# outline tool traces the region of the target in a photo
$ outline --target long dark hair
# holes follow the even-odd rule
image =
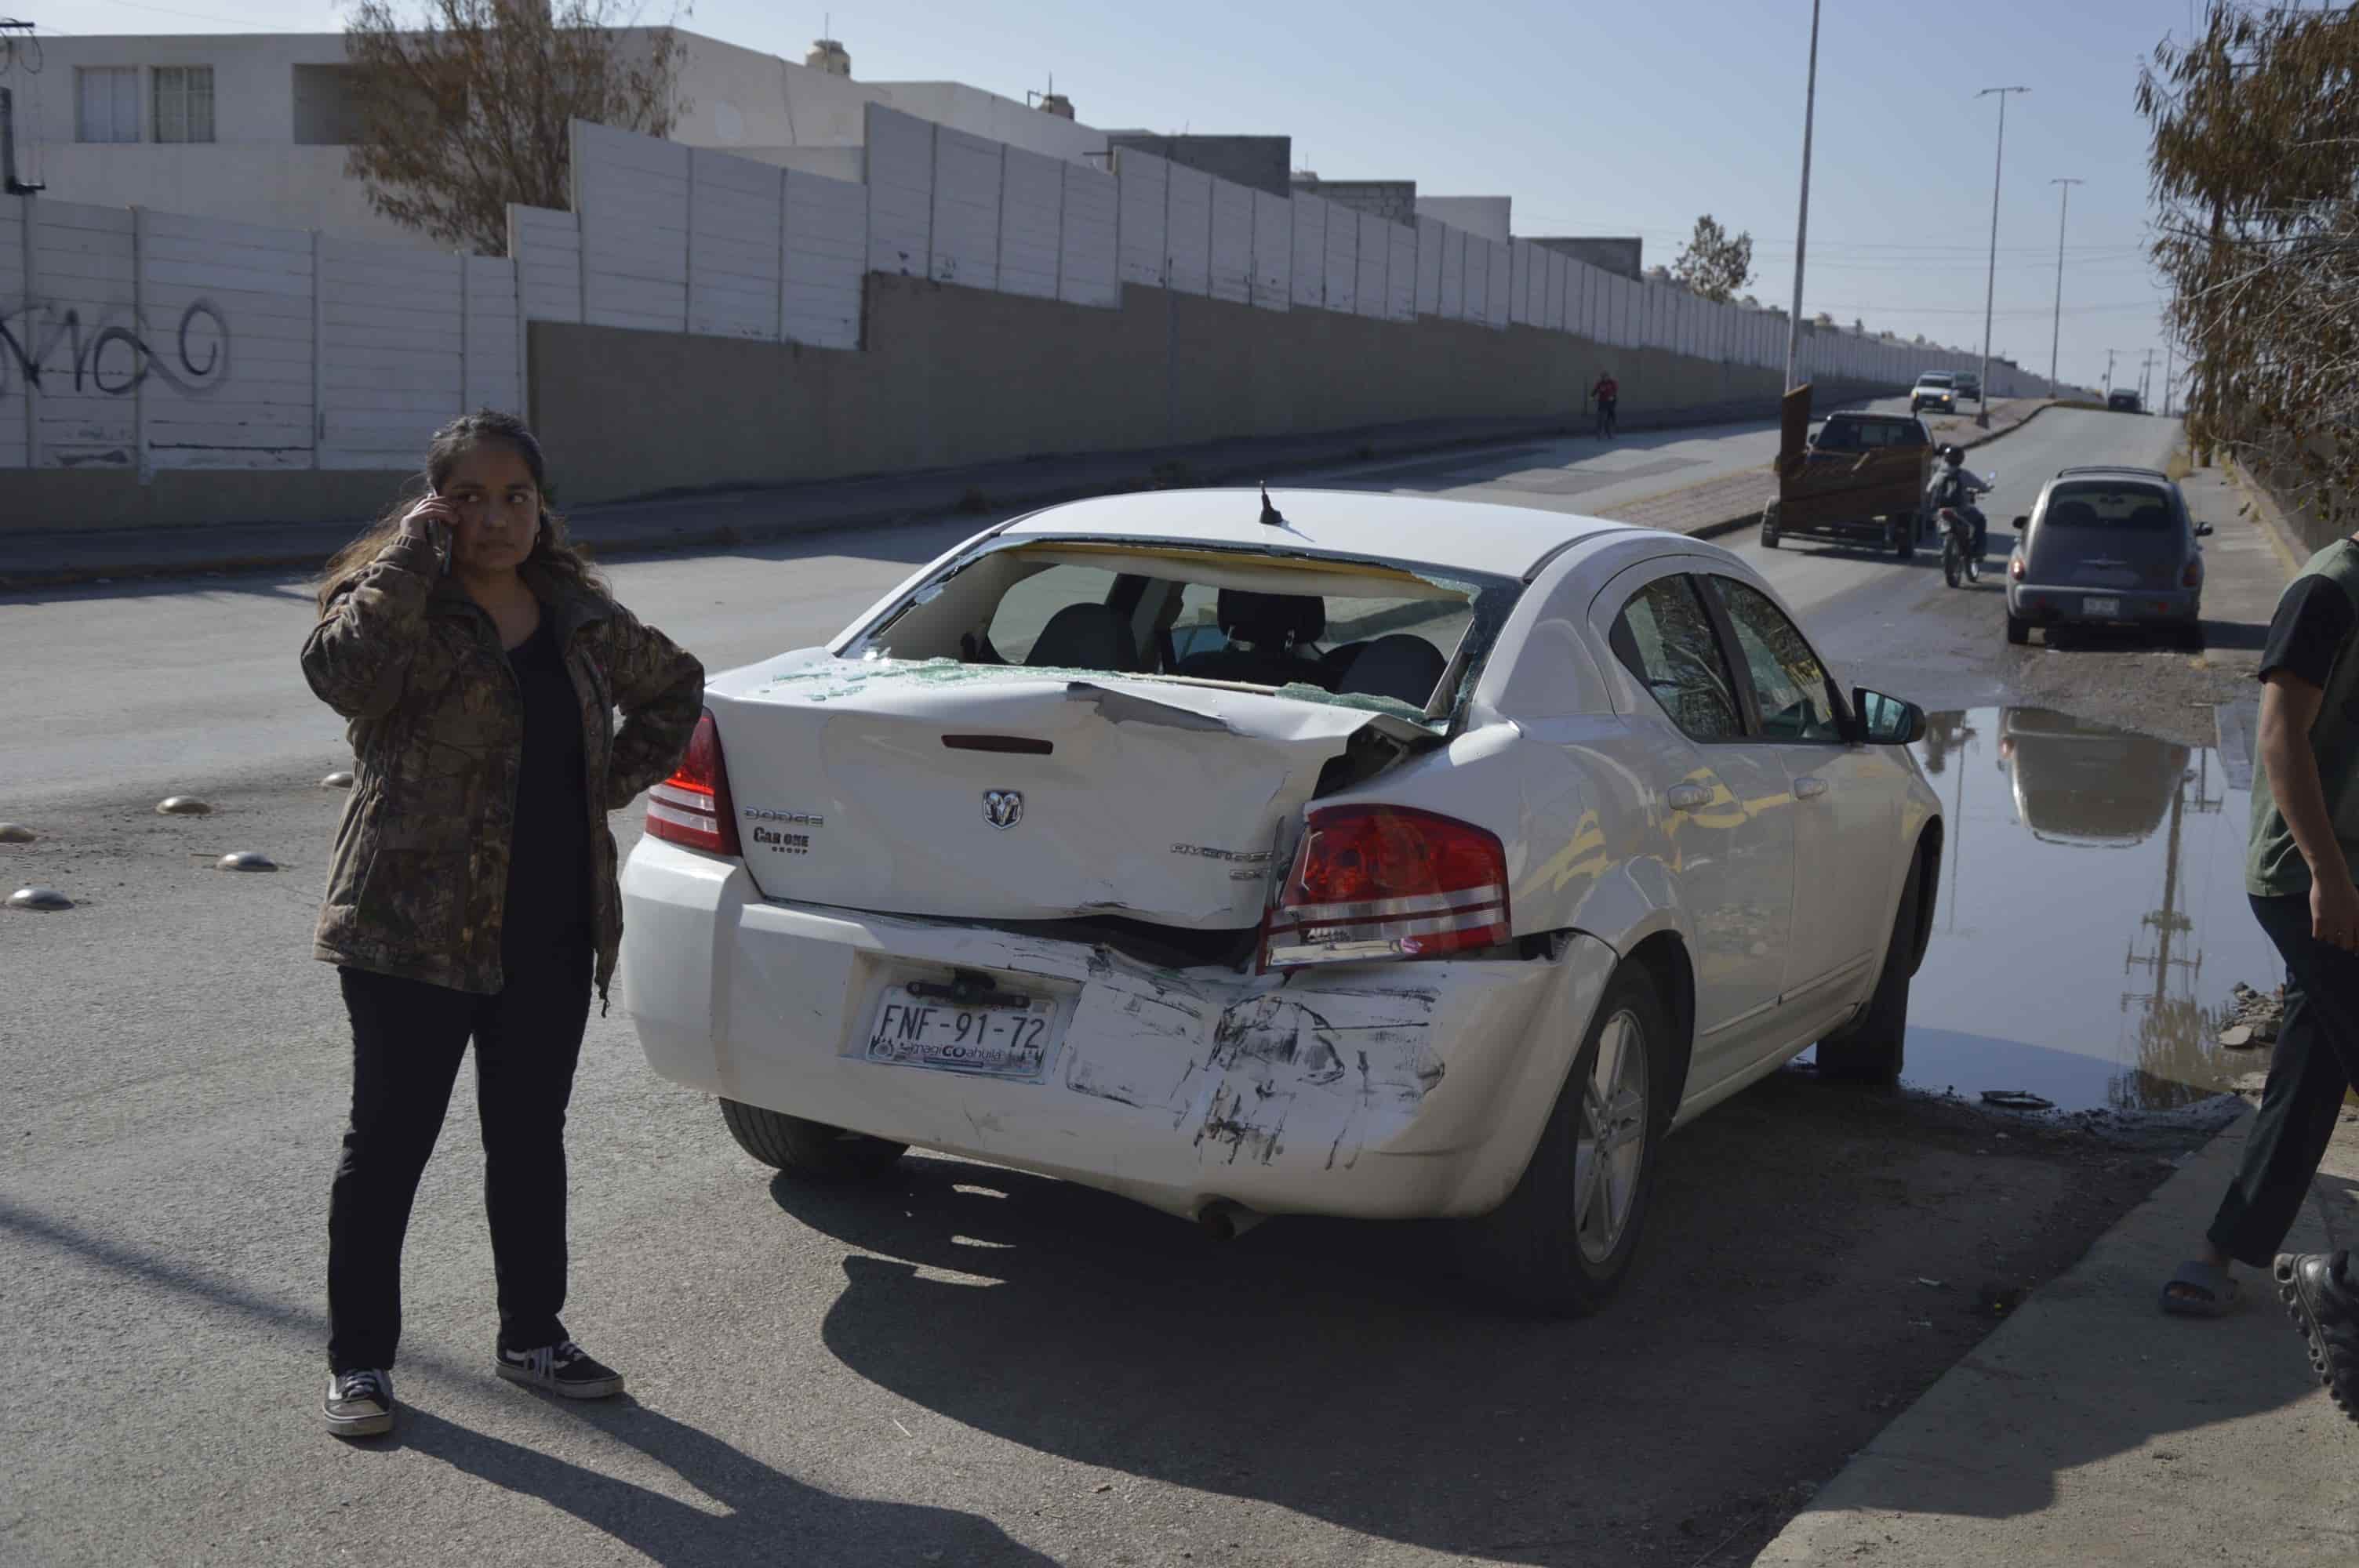
[[[429,444],[422,477],[426,487],[440,492],[460,459],[480,443],[495,442],[506,446],[525,461],[540,498],[539,527],[526,565],[570,587],[605,597],[611,589],[584,550],[568,538],[562,515],[548,507],[547,465],[540,445],[524,420],[513,415],[483,409],[451,421],[436,432]],[[316,597],[323,614],[334,596],[399,533],[404,516],[420,497],[417,485],[406,488],[385,513],[330,559],[323,571]]]

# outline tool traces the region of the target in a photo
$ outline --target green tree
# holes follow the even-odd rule
[[[2185,43],[2164,39],[2142,70],[2136,103],[2151,129],[2150,170],[2157,218],[2152,254],[2169,294],[2166,325],[2190,358],[2187,426],[2196,443],[2235,455],[2338,531],[2359,500],[2359,9],[2309,10],[2224,4],[2213,5],[2202,34]]]
[[[1713,302],[1725,303],[1755,280],[1752,269],[1753,242],[1748,232],[1732,236],[1710,214],[1698,218],[1691,238],[1674,262],[1671,275],[1692,292]]]
[[[435,240],[496,254],[506,251],[507,204],[570,208],[570,122],[577,118],[626,130],[663,135],[685,107],[675,96],[679,40],[670,27],[632,27],[615,0],[358,0],[345,31],[361,130],[347,159],[347,173],[364,182],[372,209]]]

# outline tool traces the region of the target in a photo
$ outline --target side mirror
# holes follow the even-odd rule
[[[2027,530],[2029,520],[2027,515],[2018,515],[2013,519],[2012,526],[2016,531]]]
[[[1854,707],[1859,716],[1865,741],[1869,744],[1904,746],[1917,743],[1926,734],[1927,723],[1924,711],[1917,705],[1862,687],[1854,691]]]
[[[2194,525],[2194,535],[2199,538],[2212,536],[2214,531],[2212,525],[2208,523],[2199,522]]]

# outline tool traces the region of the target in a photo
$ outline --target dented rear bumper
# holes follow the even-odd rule
[[[1382,963],[1260,977],[1223,968],[1158,969],[1087,944],[763,900],[740,864],[646,838],[625,871],[624,994],[651,1066],[664,1077],[712,1094],[899,1141],[1075,1180],[1189,1217],[1223,1199],[1256,1211],[1401,1217],[1482,1213],[1498,1204],[1522,1172],[1615,960],[1603,943],[1575,935],[1551,958]],[[1057,1001],[1060,1036],[1037,1078],[995,1078],[866,1059],[867,1030],[886,986],[946,979],[959,969]]]

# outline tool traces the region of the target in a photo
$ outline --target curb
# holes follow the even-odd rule
[[[2291,571],[2299,571],[2302,563],[2317,552],[2304,548],[2299,535],[2291,527],[2279,505],[2260,482],[2232,458],[2223,455],[2217,460],[2217,472],[2243,496],[2249,514],[2267,533]]]

